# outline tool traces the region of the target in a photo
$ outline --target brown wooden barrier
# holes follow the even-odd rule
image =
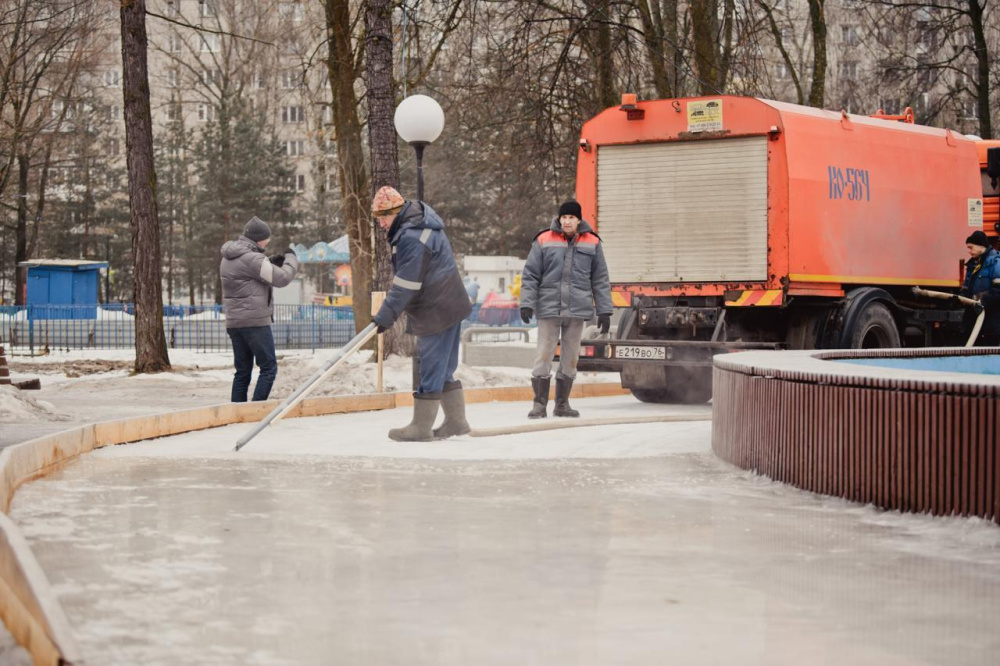
[[[804,489],[890,509],[946,515],[976,516],[1000,522],[1000,376],[892,369],[830,362],[834,359],[1000,354],[1000,348],[977,349],[881,350],[822,352],[756,352],[716,357],[713,378],[713,451],[720,457],[740,467]]]

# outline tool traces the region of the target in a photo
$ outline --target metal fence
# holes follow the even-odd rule
[[[10,348],[26,350],[135,348],[135,327],[134,304],[110,304],[97,306],[7,306],[0,308],[0,337]],[[273,332],[277,349],[312,349],[341,346],[355,335],[352,308],[311,305],[274,305]],[[169,348],[207,351],[229,349],[231,345],[227,334],[224,307],[216,305],[201,306],[164,306],[164,330]]]
[[[8,348],[33,353],[47,349],[129,349],[135,346],[134,305],[129,303],[113,303],[98,305],[52,305],[0,306],[0,344],[6,344]],[[340,347],[356,335],[352,308],[317,305],[276,305],[272,329],[278,350],[330,348]],[[204,351],[226,350],[232,347],[226,332],[224,307],[219,305],[179,306],[164,305],[164,328],[168,348]],[[521,326],[518,310],[497,311],[492,308],[481,310],[477,304],[462,327],[489,325],[501,330],[509,326]]]

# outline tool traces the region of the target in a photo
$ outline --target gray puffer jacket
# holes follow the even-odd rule
[[[273,322],[273,287],[284,287],[291,283],[298,269],[298,261],[291,249],[286,252],[283,266],[274,265],[266,256],[257,243],[241,235],[237,240],[225,243],[221,248],[222,260],[220,269],[227,328],[240,328],[268,326]]]
[[[597,314],[609,314],[613,312],[609,275],[600,239],[586,221],[581,221],[576,235],[568,241],[564,236],[558,219],[554,219],[550,228],[538,234],[534,240],[522,274],[521,295],[521,307],[533,308],[537,319],[564,317],[591,320],[596,310]]]

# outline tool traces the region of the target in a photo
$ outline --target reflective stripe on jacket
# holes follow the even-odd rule
[[[575,236],[567,241],[556,218],[549,229],[538,234],[533,243],[522,274],[521,295],[521,307],[531,307],[539,319],[561,317],[591,319],[596,314],[609,314],[613,311],[608,270],[600,239],[586,221],[582,221]]]

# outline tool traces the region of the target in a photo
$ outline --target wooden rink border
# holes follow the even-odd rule
[[[256,422],[268,415],[282,401],[269,400],[264,402],[229,403],[84,425],[8,447],[0,452],[0,616],[16,641],[30,653],[35,665],[57,665],[79,666],[86,663],[72,632],[70,624],[44,573],[18,527],[7,515],[15,492],[21,485],[52,473],[79,456],[106,446],[130,443],[234,424]],[[293,408],[285,418],[308,417],[391,409],[413,405],[412,392],[306,398]],[[534,394],[530,386],[464,389],[467,403],[532,401]],[[575,384],[570,396],[576,398],[603,397],[628,394],[619,383]]]
[[[712,450],[720,459],[802,489],[888,509],[944,516],[973,516],[1000,523],[1000,376],[993,375],[909,369],[831,362],[840,360],[1000,355],[1000,348],[923,349],[790,352],[753,352],[716,357],[714,365]]]

